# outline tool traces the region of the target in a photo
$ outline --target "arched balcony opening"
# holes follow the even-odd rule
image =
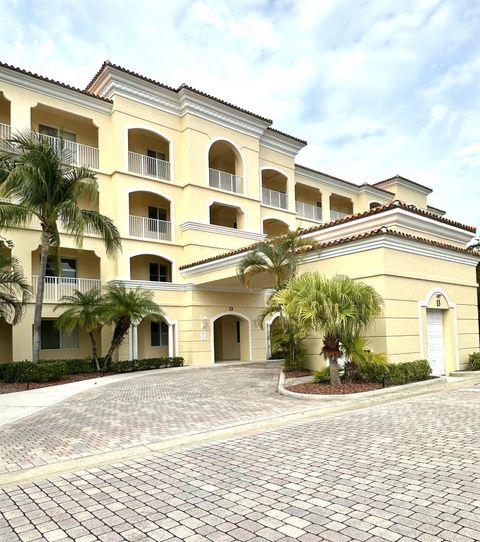
[[[100,259],[94,252],[89,250],[67,249],[60,248],[60,256],[58,264],[54,258],[49,256],[47,264],[43,299],[45,303],[54,303],[59,301],[65,296],[73,295],[76,290],[85,293],[93,289],[101,290],[100,271]],[[38,286],[39,279],[38,275],[40,264],[40,246],[36,250],[32,251],[32,278],[33,290],[34,296]]]
[[[160,256],[153,254],[142,254],[130,258],[130,280],[135,281],[149,281],[153,283],[164,282],[172,282],[172,262]]]
[[[137,191],[129,194],[129,235],[133,237],[162,241],[170,241],[172,237],[171,212],[171,206],[170,201],[163,197],[152,192],[142,191]]]
[[[280,236],[286,234],[289,229],[289,225],[277,219],[267,219],[263,221],[263,233],[267,235],[267,238],[272,238]]]
[[[209,212],[210,224],[231,228],[236,229],[243,229],[244,226],[243,221],[243,214],[240,208],[218,203],[213,203],[209,208]]]
[[[378,202],[370,202],[369,207],[369,209],[374,209],[374,208],[382,206],[382,203]]]
[[[332,194],[330,197],[330,221],[338,220],[348,215],[353,214],[353,204],[352,200],[346,197],[336,194]]]
[[[243,193],[243,173],[241,156],[236,148],[229,142],[222,140],[213,143],[210,148],[208,156],[209,168],[209,186],[236,193]]]
[[[225,361],[250,361],[250,328],[248,320],[241,315],[233,314],[231,315],[223,315],[214,320],[213,325],[213,337],[214,363]]]
[[[288,205],[287,190],[287,184],[288,180],[286,176],[275,170],[269,169],[264,169],[262,172],[262,203],[274,207],[282,209],[287,209]]]
[[[98,129],[92,119],[78,115],[42,104],[39,104],[31,109],[31,127],[34,132],[42,135],[61,155],[64,160],[73,165],[89,167],[93,169],[99,169]]]
[[[5,148],[4,141],[11,137],[11,124],[10,101],[5,98],[4,94],[0,91],[0,149]]]
[[[298,217],[314,221],[322,221],[322,195],[318,189],[298,183],[295,186],[295,196],[296,210]]]
[[[171,169],[170,164],[171,150],[169,141],[156,133],[145,129],[133,128],[128,130],[128,170],[134,173],[162,180],[171,180]]]

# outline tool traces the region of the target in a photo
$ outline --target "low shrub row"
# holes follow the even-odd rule
[[[480,371],[480,352],[475,352],[469,355],[469,359],[467,367],[467,370],[472,371]]]
[[[34,382],[43,383],[59,380],[66,375],[71,374],[92,373],[97,371],[95,361],[88,359],[67,359],[65,360],[42,360],[38,363],[27,361],[13,362],[0,364],[0,379],[10,383],[21,383]],[[107,368],[108,372],[122,373],[145,370],[184,366],[184,359],[180,357],[167,357],[163,358],[153,358],[128,361],[120,361],[112,362]]]

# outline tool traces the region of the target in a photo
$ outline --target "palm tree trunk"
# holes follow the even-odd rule
[[[339,372],[338,359],[333,357],[329,359],[330,377],[330,385],[333,386],[337,386],[341,385],[340,375]]]
[[[105,357],[103,369],[104,371],[108,366],[110,362],[111,364],[113,354],[120,346],[124,339],[126,334],[130,328],[131,322],[130,318],[124,317],[116,324],[110,347]]]
[[[33,332],[32,361],[35,363],[39,361],[41,345],[41,323],[43,303],[44,292],[47,261],[49,249],[49,237],[45,230],[42,234],[42,241],[40,261],[40,265],[38,275],[38,281],[36,287],[36,294],[34,315]]]
[[[323,345],[322,352],[324,356],[329,362],[330,376],[330,385],[335,386],[341,385],[341,381],[340,377],[338,361],[341,355],[340,344],[338,338],[332,335],[328,335],[323,338]]]
[[[98,358],[96,340],[93,332],[91,331],[90,330],[89,334],[92,345],[92,356],[94,360],[96,365],[97,371],[101,371],[100,366]]]

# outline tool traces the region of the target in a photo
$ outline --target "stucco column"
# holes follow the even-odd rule
[[[128,332],[128,359],[130,362],[133,358],[133,326],[131,325]]]
[[[10,105],[10,124],[12,128],[12,132],[28,130],[32,129],[31,122],[31,108],[37,104],[23,100],[12,99]],[[8,92],[6,96],[8,100]]]
[[[132,353],[133,359],[138,359],[138,325],[134,324],[133,326],[132,324],[132,342],[133,344],[132,349]]]
[[[271,324],[266,322],[265,326],[266,338],[266,359],[269,359],[271,355],[271,338],[270,334],[271,330]]]
[[[170,323],[168,323],[168,357],[173,357],[174,355],[174,324]]]
[[[332,193],[326,191],[322,191],[321,195],[322,211],[322,221],[325,223],[330,221],[330,197]]]

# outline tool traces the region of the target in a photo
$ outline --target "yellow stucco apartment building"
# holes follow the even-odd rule
[[[250,291],[242,287],[236,275],[236,265],[253,243],[297,227],[320,243],[321,250],[310,253],[299,271],[318,271],[329,277],[339,272],[372,284],[385,300],[384,314],[370,330],[371,349],[387,352],[392,362],[428,358],[436,375],[465,367],[469,353],[479,350],[475,270],[479,258],[465,249],[476,229],[446,218],[443,211],[428,206],[429,188],[398,175],[378,183],[359,186],[295,163],[295,156],[307,143],[272,128],[272,121],[184,85],[174,89],[106,61],[84,91],[7,65],[0,64],[0,141],[18,130],[35,130],[55,142],[61,131],[74,154],[76,163],[89,166],[97,173],[100,190],[98,210],[113,219],[122,236],[122,252],[112,259],[106,256],[101,240],[87,232],[81,250],[66,233],[61,238],[61,275],[56,277],[54,267],[47,272],[42,328],[42,358],[82,357],[90,354],[90,343],[83,329],[69,336],[56,331],[54,307],[63,295],[113,283],[150,289],[167,316],[162,324],[140,323],[132,328],[118,355],[123,359],[181,354],[188,364],[206,365],[225,360],[263,360],[269,356],[268,325],[263,331],[255,320],[266,299],[261,281]],[[0,323],[0,361],[30,359],[33,312],[31,303],[21,323],[13,327],[7,323]],[[39,260],[39,224],[31,223],[28,227],[0,232],[14,243],[11,253],[19,258],[35,290]],[[309,342],[311,366],[323,365],[318,339]],[[100,339],[103,351],[108,347],[112,330],[104,329]]]

